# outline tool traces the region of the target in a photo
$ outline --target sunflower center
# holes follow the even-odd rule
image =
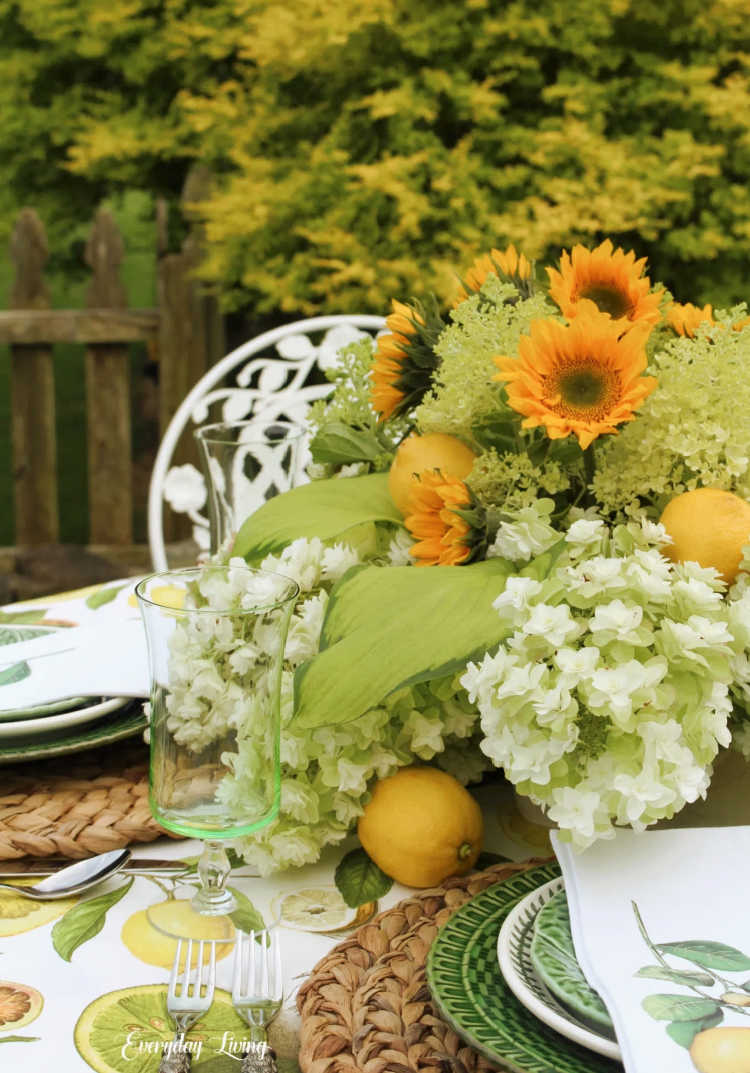
[[[632,305],[626,293],[614,286],[603,283],[589,285],[586,289],[579,291],[578,297],[592,301],[601,312],[608,314],[613,318],[617,318],[628,315],[631,311]]]
[[[618,378],[615,372],[590,359],[558,370],[556,374],[548,378],[547,387],[550,393],[557,397],[557,402],[554,408],[561,414],[574,417],[595,418],[607,413],[618,392]]]

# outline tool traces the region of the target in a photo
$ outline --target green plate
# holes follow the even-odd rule
[[[558,864],[550,863],[525,871],[487,889],[460,908],[441,929],[432,945],[427,962],[427,980],[433,997],[444,1019],[478,1051],[502,1069],[516,1073],[612,1073],[623,1068],[620,1063],[603,1057],[567,1040],[537,1019],[512,994],[500,972],[497,957],[497,940],[500,927],[510,910],[524,897],[542,884],[560,875]]]
[[[572,938],[566,893],[562,890],[551,896],[538,912],[534,926],[529,952],[531,962],[535,973],[556,998],[583,1020],[610,1034],[614,1033],[614,1027],[606,1007],[599,996],[589,985],[577,961]]]
[[[142,701],[138,700],[108,717],[89,725],[71,728],[65,731],[26,742],[16,738],[9,746],[0,746],[0,765],[36,760],[83,751],[131,737],[143,732],[147,725],[147,719],[143,712]]]

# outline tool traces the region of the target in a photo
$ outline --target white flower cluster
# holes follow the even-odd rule
[[[497,651],[470,665],[460,680],[481,711],[482,749],[521,791],[543,806],[567,838],[581,849],[600,837],[612,837],[615,823],[640,828],[671,815],[706,792],[718,747],[730,745],[731,686],[743,681],[750,702],[750,675],[745,651],[750,640],[750,594],[737,592],[732,600],[723,599],[723,584],[714,570],[668,562],[655,546],[665,538],[660,525],[632,523],[609,530],[600,519],[584,517],[572,523],[546,576],[514,575],[494,605],[508,626],[508,638]],[[536,545],[555,546],[535,532]]]

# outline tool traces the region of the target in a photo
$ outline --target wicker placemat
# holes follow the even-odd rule
[[[450,877],[441,887],[419,892],[378,915],[337,946],[317,964],[298,992],[297,1005],[302,1019],[299,1061],[303,1073],[455,1073],[483,1073],[497,1069],[460,1038],[437,1014],[426,983],[425,967],[428,951],[438,930],[454,911],[479,892],[540,860],[495,865],[465,877]]]
[[[20,859],[26,856],[84,858],[94,854],[138,843],[150,842],[167,833],[152,819],[148,802],[148,748],[139,740],[87,751],[82,759],[64,757],[3,768],[0,774],[0,860]]]

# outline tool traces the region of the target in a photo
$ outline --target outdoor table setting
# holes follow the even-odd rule
[[[744,306],[720,313],[677,303],[645,275],[645,262],[608,243],[564,253],[543,289],[527,260],[512,247],[480,257],[462,276],[461,292],[445,320],[431,303],[395,303],[384,334],[352,340],[329,370],[332,392],[314,404],[304,427],[283,424],[262,445],[278,478],[260,500],[241,490],[263,426],[279,411],[198,431],[208,497],[211,545],[200,564],[8,607],[2,613],[0,762],[11,773],[0,807],[0,882],[41,874],[52,847],[73,858],[129,846],[132,855],[96,886],[50,902],[0,890],[0,1042],[13,1070],[214,1071],[333,1073],[503,1069],[518,1073],[747,1073],[750,945],[743,895],[750,847],[747,712],[750,695],[750,458],[750,391],[743,373],[750,336]]]

